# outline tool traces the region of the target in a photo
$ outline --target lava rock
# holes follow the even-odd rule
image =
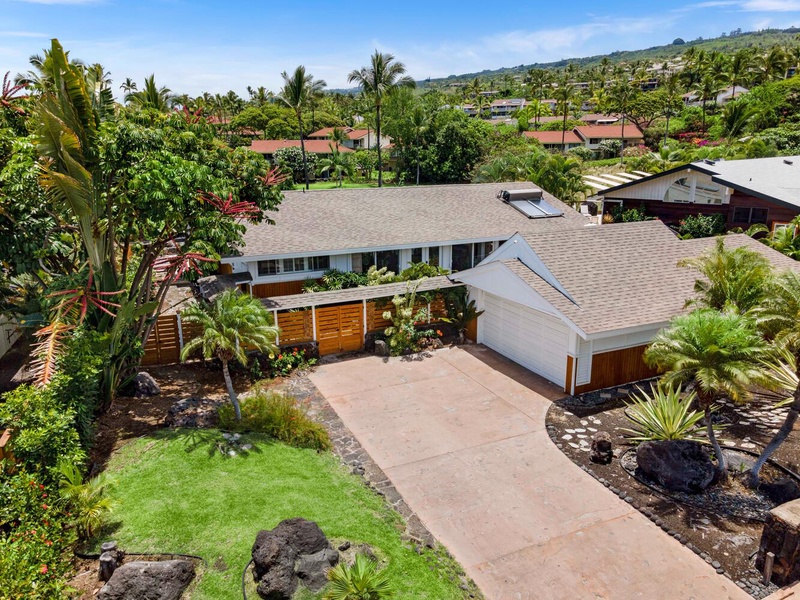
[[[191,561],[183,560],[169,560],[165,561],[135,561],[122,565],[116,569],[110,579],[101,589],[97,596],[98,600],[178,600],[194,577],[195,573],[194,565]]]
[[[331,567],[335,566],[339,561],[339,553],[335,550],[327,548],[316,553],[308,555],[304,555],[299,558],[295,567],[295,572],[297,576],[307,588],[316,593],[322,590],[328,582],[327,574]]]
[[[590,459],[593,462],[601,464],[609,464],[613,459],[613,448],[610,433],[599,431],[592,436]]]
[[[389,351],[388,344],[383,340],[376,340],[374,344],[375,348],[375,354],[379,356],[389,356]]]
[[[305,568],[303,579],[310,580],[316,583],[319,579],[319,574],[311,571],[312,563],[325,570],[338,561],[338,552],[332,549],[325,535],[316,523],[300,518],[295,518],[282,521],[272,530],[263,530],[258,533],[252,551],[254,570],[254,578],[258,585],[257,590],[260,596],[267,600],[291,600],[301,578],[295,566]],[[321,556],[313,557],[323,551],[329,551]],[[322,563],[327,560],[327,566]]]
[[[715,471],[714,466],[705,450],[700,443],[687,440],[646,441],[637,447],[636,456],[638,467],[644,474],[668,489],[675,491],[689,493],[696,493],[702,491],[708,487],[714,479]]]
[[[207,428],[216,426],[219,420],[218,411],[220,403],[204,398],[189,397],[178,401],[171,406],[165,419],[165,423],[168,427],[175,428]]]
[[[134,395],[138,398],[156,396],[160,395],[161,391],[160,387],[152,376],[143,370],[134,377],[133,381]]]
[[[760,483],[759,490],[763,492],[777,505],[783,504],[800,498],[800,488],[794,480],[788,479],[782,479],[771,483],[769,482]]]

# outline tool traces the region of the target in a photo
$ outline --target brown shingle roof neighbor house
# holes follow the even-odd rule
[[[535,139],[543,144],[556,145],[562,145],[562,131],[525,131],[524,136],[530,139]],[[582,144],[583,140],[576,134],[572,131],[566,131],[563,138],[564,144]]]
[[[290,147],[300,147],[300,140],[254,140],[248,149],[264,155],[273,155],[278,149]],[[317,154],[331,154],[330,142],[326,140],[310,140],[304,140],[304,144],[306,152]],[[339,152],[351,152],[352,150],[346,147],[339,145]]]
[[[585,140],[594,139],[623,139],[623,127],[620,125],[588,125],[576,127],[574,131]],[[624,127],[624,139],[629,140],[639,140],[643,139],[643,134],[639,128],[635,125],[626,123]]]
[[[337,128],[331,127],[327,127],[316,131],[312,133],[307,136],[308,139],[327,140],[330,138],[330,134]],[[345,127],[340,128],[346,133],[353,130],[351,129],[353,128]]]
[[[506,239],[518,231],[539,232],[583,228],[587,222],[583,216],[551,195],[543,193],[545,200],[562,212],[561,216],[537,219],[530,219],[495,196],[503,189],[530,189],[533,185],[526,182],[506,183],[367,188],[285,192],[285,197],[274,217],[275,224],[248,225],[241,252],[246,258],[348,251],[352,252],[379,247],[398,247],[482,239]]]

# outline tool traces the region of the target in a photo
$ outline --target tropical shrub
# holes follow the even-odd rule
[[[430,336],[433,332],[429,331],[422,332],[416,329],[415,323],[426,321],[428,314],[426,307],[415,309],[418,286],[422,280],[418,280],[414,283],[409,283],[405,295],[395,295],[392,300],[395,310],[388,310],[383,313],[383,318],[392,322],[392,326],[387,327],[384,332],[387,337],[390,353],[395,356],[410,352],[419,351],[419,342],[421,338]]]
[[[601,141],[598,145],[597,150],[600,158],[609,158],[618,157],[622,148],[621,140],[611,139]]]
[[[113,506],[113,502],[107,494],[113,486],[104,472],[99,475],[84,482],[81,472],[76,466],[65,461],[59,464],[59,471],[62,477],[59,483],[60,495],[69,510],[69,514],[74,522],[78,536],[82,540],[90,539],[97,530],[103,525]]]
[[[479,317],[484,311],[477,311],[475,300],[468,300],[468,293],[465,287],[458,287],[445,296],[445,302],[447,309],[447,317],[443,317],[442,321],[449,323],[455,326],[459,335],[459,343],[464,343],[466,338],[465,334],[468,327],[471,322]]]
[[[69,549],[75,541],[73,530],[68,526],[68,516],[57,504],[51,488],[45,485],[41,480],[19,467],[13,474],[9,472],[9,465],[0,466],[0,559],[0,594],[3,598],[22,599],[47,599],[64,597],[66,576],[72,567]]]
[[[303,292],[306,293],[353,288],[367,285],[368,281],[367,274],[341,271],[337,269],[328,269],[324,273],[320,281],[313,279],[307,279],[303,284]]]
[[[267,363],[267,375],[271,378],[279,376],[287,376],[296,369],[311,366],[316,364],[316,359],[307,357],[305,350],[297,348],[283,350],[271,356]]]
[[[227,430],[263,433],[295,447],[328,450],[331,446],[328,434],[323,426],[309,418],[304,410],[293,398],[273,392],[257,389],[253,395],[241,400],[241,420],[237,420],[232,406],[227,404],[219,408],[220,427]]]
[[[635,222],[651,220],[654,218],[647,216],[645,207],[643,207],[626,209],[621,205],[612,208],[611,214],[614,223],[618,223]]]
[[[624,414],[632,424],[632,428],[622,429],[630,434],[629,439],[636,442],[663,440],[701,440],[703,413],[690,408],[697,394],[691,393],[682,400],[680,387],[651,385],[650,393],[640,390],[632,395],[632,402],[628,403]]]
[[[377,562],[362,554],[356,554],[353,565],[341,562],[328,572],[328,577],[330,581],[329,587],[323,596],[324,600],[380,600],[393,595],[388,576],[385,570],[379,570]]]
[[[707,215],[699,214],[697,215],[689,215],[680,222],[678,231],[680,236],[684,238],[698,238],[711,237],[725,233],[726,224],[724,215],[720,214],[715,214]]]
[[[303,181],[303,157],[300,147],[286,147],[275,150],[274,157],[275,163],[292,176],[293,182],[299,182]],[[317,172],[317,155],[313,153],[307,152],[306,157],[307,168],[309,174]]]
[[[570,149],[567,153],[576,157],[583,161],[588,161],[594,159],[594,152],[590,149],[584,146],[577,146]]]
[[[67,460],[74,464],[83,464],[87,458],[80,442],[80,438],[75,426],[75,411],[63,405],[50,388],[39,389],[28,385],[23,385],[3,396],[4,402],[0,404],[0,429],[13,428],[13,450],[15,458],[20,462],[24,469],[30,472],[41,472],[45,483],[57,479],[57,466],[60,461]]]
[[[432,277],[450,274],[450,271],[441,267],[432,265],[424,262],[420,262],[418,263],[411,263],[409,267],[400,272],[398,279],[402,281],[416,280],[428,277]]]

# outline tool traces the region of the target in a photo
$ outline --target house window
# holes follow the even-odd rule
[[[767,223],[768,209],[764,208],[746,207],[735,207],[733,215],[733,223],[746,223],[750,224],[759,223]]]
[[[471,268],[472,264],[472,244],[458,244],[452,246],[452,254],[451,271],[458,271]]]
[[[322,271],[330,269],[330,256],[316,256],[308,258],[309,266],[308,270],[313,271]]]
[[[476,265],[483,261],[485,257],[493,251],[493,242],[485,242],[483,243],[477,243],[473,245],[473,265]]]
[[[387,251],[380,251],[376,252],[376,261],[375,263],[378,269],[385,267],[390,271],[397,273],[399,268],[399,250],[389,250]]]
[[[280,271],[280,265],[278,260],[267,260],[263,261],[258,261],[258,276],[265,276],[278,274]]]
[[[440,251],[439,247],[430,247],[428,250],[428,264],[439,267],[440,262],[440,256],[439,251]]]
[[[411,263],[418,263],[422,262],[422,248],[414,248],[411,252]]]
[[[664,201],[668,202],[687,203],[691,201],[692,192],[691,187],[692,182],[690,178],[684,177],[679,179],[670,185],[665,194]]]
[[[601,143],[601,138],[590,138],[590,139],[589,143],[593,145]]]
[[[305,263],[305,258],[292,258],[283,259],[282,270],[283,273],[288,273],[306,270]]]
[[[355,267],[353,271],[359,272],[366,273],[370,267],[376,265],[374,252],[365,252],[361,254],[360,269],[356,271]]]

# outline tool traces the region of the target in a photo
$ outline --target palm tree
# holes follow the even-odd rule
[[[338,127],[334,127],[329,134],[329,138],[335,145],[337,152],[339,149],[340,145],[344,145],[348,138],[347,134],[344,129]]]
[[[763,83],[775,80],[783,77],[787,69],[788,60],[784,51],[780,46],[775,45],[770,48],[766,54],[760,55],[755,58],[755,63],[757,76],[759,83]]]
[[[680,75],[676,73],[671,73],[666,76],[661,88],[664,95],[666,123],[664,142],[666,146],[669,136],[669,128],[670,120],[674,105],[676,100],[682,91]]]
[[[686,304],[704,308],[745,314],[759,305],[765,296],[771,276],[771,264],[765,256],[758,252],[742,247],[731,249],[726,249],[723,237],[718,237],[714,249],[697,258],[679,261],[679,266],[693,268],[703,277],[695,281],[694,290],[697,296]]]
[[[237,421],[241,419],[241,412],[237,396],[234,389],[229,370],[229,362],[234,359],[243,365],[247,364],[246,348],[272,353],[278,350],[275,344],[279,330],[272,324],[272,315],[258,299],[241,293],[236,289],[228,289],[220,294],[210,303],[193,302],[181,312],[182,321],[200,326],[202,334],[186,343],[181,353],[182,361],[199,349],[205,359],[216,358],[221,361],[225,381],[230,400],[234,407]]]
[[[732,99],[736,98],[736,88],[744,86],[749,80],[753,63],[752,55],[749,49],[743,48],[735,53],[727,64],[724,74],[727,83],[732,86]]]
[[[563,150],[565,143],[566,122],[571,105],[576,96],[576,92],[571,80],[565,72],[559,79],[554,93],[554,97],[558,104],[560,112],[563,116],[562,127],[562,136],[561,145]]]
[[[531,94],[536,103],[535,108],[534,127],[537,131],[539,128],[539,121],[541,114],[541,103],[544,98],[544,89],[549,86],[552,80],[551,72],[543,69],[532,69],[528,71],[527,80],[531,88]]]
[[[620,158],[620,164],[624,164],[624,155],[625,143],[624,132],[626,119],[628,115],[630,104],[638,92],[630,83],[626,78],[616,82],[612,89],[610,94],[611,108],[621,114],[622,120]]]
[[[798,367],[800,363],[800,274],[793,271],[787,271],[774,279],[768,293],[761,305],[752,311],[758,328],[794,361],[794,376],[800,378]],[[751,470],[750,483],[754,487],[759,484],[759,472],[764,463],[782,444],[791,432],[800,415],[800,382],[792,391],[792,398],[785,421],[765,448]]]
[[[429,116],[422,106],[417,103],[412,111],[409,123],[413,132],[415,140],[416,166],[416,185],[420,184],[420,149],[419,144],[420,136],[428,130],[430,122]]]
[[[321,80],[315,80],[311,74],[307,74],[304,66],[300,64],[290,76],[284,70],[282,74],[284,85],[277,97],[285,104],[294,111],[298,121],[305,185],[306,189],[309,190],[309,179],[303,132],[302,113],[307,106],[316,86],[319,90],[327,84]]]
[[[694,382],[699,405],[704,412],[707,434],[717,459],[717,479],[724,482],[727,478],[726,461],[713,428],[712,417],[715,401],[724,394],[736,403],[746,401],[750,396],[750,386],[764,378],[764,368],[759,361],[766,356],[766,342],[761,338],[750,320],[734,312],[721,312],[709,309],[700,309],[689,314],[676,317],[669,326],[658,333],[645,353],[645,359],[648,364],[667,371],[661,378],[664,385],[676,387],[689,382]]]
[[[150,108],[160,112],[167,112],[173,97],[170,89],[165,87],[158,87],[155,82],[153,73],[145,79],[143,90],[128,93],[125,97],[125,102],[142,109]]]
[[[712,100],[716,101],[716,99],[721,90],[720,76],[719,73],[709,69],[702,75],[697,88],[694,93],[698,95],[702,101],[702,131],[705,135],[706,127],[706,123],[707,105],[708,101]]]
[[[343,175],[346,174],[351,178],[354,172],[354,167],[352,162],[347,154],[343,153],[331,143],[329,144],[330,154],[319,160],[318,166],[320,173],[333,171],[338,180],[338,187],[342,187]]]
[[[370,66],[352,71],[347,78],[350,83],[357,83],[364,94],[370,97],[374,102],[376,118],[375,122],[377,142],[378,164],[378,187],[382,187],[381,123],[381,108],[384,97],[399,87],[414,87],[415,83],[413,79],[405,74],[406,70],[405,66],[399,62],[395,62],[395,57],[388,53],[381,53],[376,50],[372,56]]]

